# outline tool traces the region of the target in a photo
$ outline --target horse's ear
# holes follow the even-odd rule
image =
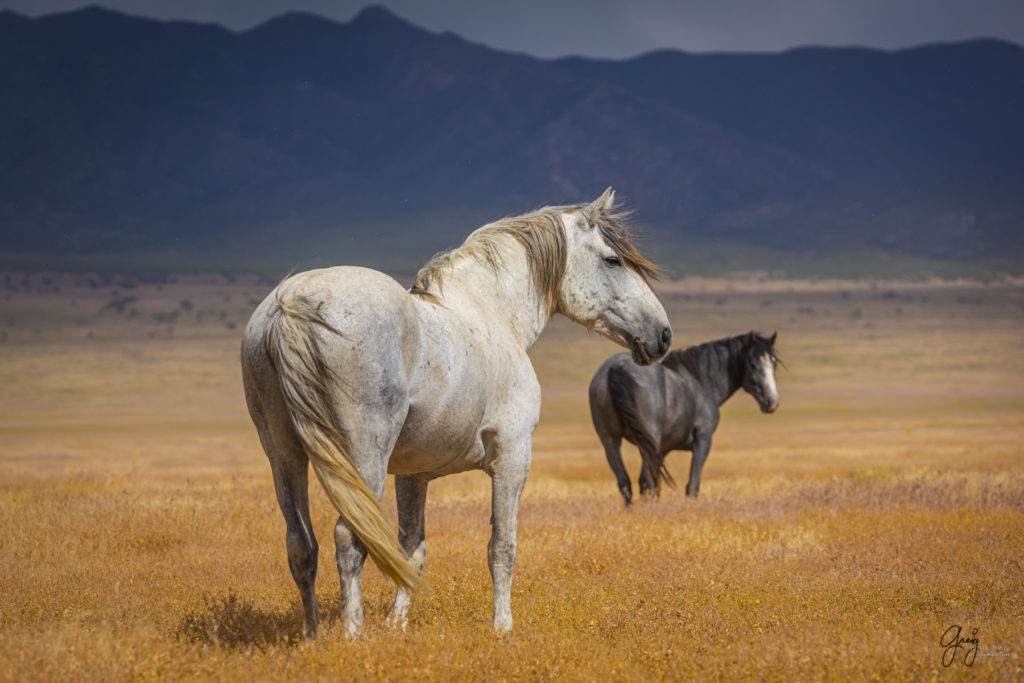
[[[777,336],[777,331],[774,331],[772,335],[769,340],[771,345],[774,346]]]
[[[594,225],[597,217],[602,214],[610,212],[614,205],[614,192],[612,188],[608,187],[601,196],[586,206],[583,210],[583,215],[586,221],[590,225]]]

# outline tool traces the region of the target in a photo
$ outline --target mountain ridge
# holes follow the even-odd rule
[[[382,7],[366,7],[345,24],[295,11],[237,33],[213,24],[156,21],[92,7],[35,19],[0,12],[0,90],[11,105],[0,112],[0,233],[8,252],[67,254],[166,248],[216,250],[238,245],[315,244],[323,237],[385,248],[396,243],[445,247],[483,221],[540,206],[585,201],[612,184],[657,241],[676,247],[690,240],[730,241],[783,250],[884,249],[921,257],[1019,260],[1024,253],[1024,131],[1016,122],[1024,108],[1024,49],[1004,41],[985,39],[896,50],[805,47],[778,53],[700,54],[658,49],[626,60],[544,59],[492,49],[450,33],[427,32]]]

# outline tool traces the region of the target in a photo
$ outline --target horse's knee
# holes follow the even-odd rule
[[[340,608],[344,623],[345,632],[348,637],[356,637],[361,633],[364,617],[362,599],[361,575],[367,552],[364,547],[341,518],[335,526],[336,559],[340,580]]]
[[[336,558],[339,570],[346,573],[360,571],[367,555],[366,549],[344,521],[339,519],[335,527]]]
[[[311,581],[315,579],[317,569],[318,553],[318,546],[315,540],[306,538],[302,533],[289,531],[286,536],[286,546],[290,569],[296,581]]]
[[[505,569],[511,571],[514,567],[516,559],[516,540],[513,538],[499,538],[494,534],[488,544],[488,557],[489,563],[492,573],[497,569]]]
[[[410,558],[413,564],[421,571],[422,571],[427,555],[427,548],[426,541],[422,540],[410,555]]]

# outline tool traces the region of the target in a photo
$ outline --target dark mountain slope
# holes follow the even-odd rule
[[[240,34],[209,25],[150,21],[90,8],[34,20],[0,11],[0,233],[5,251],[51,253],[177,249],[274,249],[282,243],[314,243],[323,233],[381,245],[405,241],[443,246],[481,220],[543,204],[582,201],[613,184],[665,244],[684,244],[691,238],[750,243],[800,251],[873,247],[927,256],[1019,259],[1024,253],[1024,49],[991,40],[894,52],[814,48],[767,55],[699,55],[662,51],[623,61],[578,59],[542,60],[492,50],[448,33],[428,33],[379,8],[369,8],[345,25],[294,12]]]

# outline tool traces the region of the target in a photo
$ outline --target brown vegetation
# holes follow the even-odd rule
[[[519,563],[513,588],[514,634],[502,640],[491,633],[487,555],[489,486],[483,473],[471,473],[432,482],[427,511],[429,561],[404,634],[383,625],[394,587],[369,563],[364,581],[368,630],[364,639],[348,643],[339,632],[330,504],[314,482],[314,524],[321,543],[319,585],[324,625],[315,643],[300,642],[301,612],[284,553],[284,522],[276,507],[270,474],[244,410],[237,359],[239,330],[267,284],[209,279],[157,284],[7,276],[0,285],[0,450],[0,679],[11,680],[96,679],[580,679],[725,678],[906,680],[968,674],[990,680],[1019,680],[1024,674],[1024,476],[1020,469],[1024,423],[1024,287],[1019,283],[794,283],[685,280],[660,286],[680,346],[754,329],[779,332],[781,409],[767,417],[742,393],[727,404],[696,502],[675,490],[625,511],[589,422],[585,388],[598,363],[618,348],[559,319],[532,351],[545,394],[533,465],[521,507]],[[966,669],[963,651],[944,669],[939,637],[952,624],[978,629],[978,658]],[[673,454],[667,466],[684,479],[689,454]],[[635,478],[640,458],[629,450],[627,465]],[[384,504],[393,522],[393,493]]]

